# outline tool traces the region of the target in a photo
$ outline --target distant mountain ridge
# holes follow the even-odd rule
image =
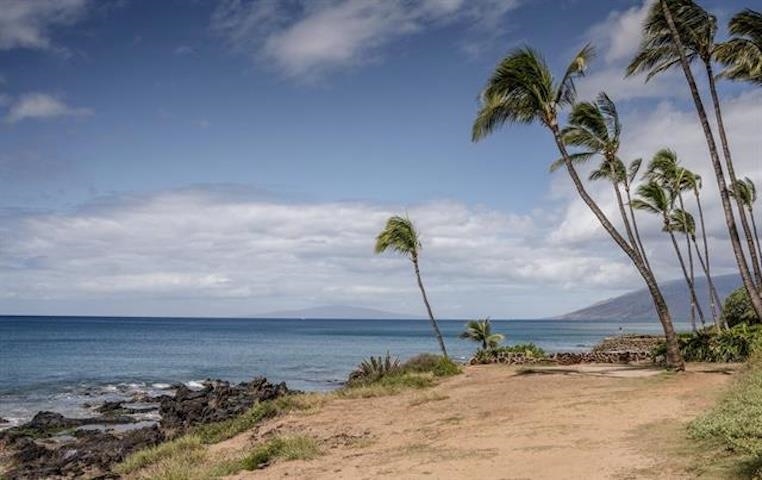
[[[602,301],[582,309],[559,316],[554,318],[568,320],[606,319],[613,320],[647,320],[657,317],[649,292],[644,288],[617,297]],[[686,320],[690,318],[690,297],[685,280],[673,280],[661,283],[661,289],[674,320]],[[713,277],[714,284],[722,301],[734,290],[743,285],[739,275],[733,274]],[[711,321],[711,310],[706,279],[702,277],[696,277],[697,295],[708,323]]]
[[[293,318],[316,319],[355,319],[359,320],[372,319],[419,319],[424,317],[397,313],[374,309],[361,307],[342,305],[328,305],[302,309],[285,310],[266,313],[255,316],[261,318]]]

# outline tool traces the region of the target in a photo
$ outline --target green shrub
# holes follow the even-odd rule
[[[317,457],[321,452],[315,440],[309,437],[300,435],[293,435],[291,436],[280,436],[273,438],[265,443],[257,446],[253,451],[242,460],[241,464],[244,470],[253,470],[262,468],[277,459],[286,460],[308,460]]]
[[[753,309],[748,293],[743,286],[730,294],[725,301],[722,310],[722,319],[731,327],[744,323],[749,324],[755,324],[760,323],[760,319],[756,315]]]
[[[428,353],[424,353],[411,358],[404,363],[401,367],[402,372],[413,373],[431,373],[438,377],[443,377],[455,375],[461,373],[461,369],[459,365],[454,362],[450,359],[443,356]]]
[[[762,327],[756,325],[750,326],[742,323],[730,329],[722,330],[719,334],[713,326],[696,332],[678,335],[678,342],[683,356],[686,361],[705,362],[744,362],[762,342]],[[663,358],[666,352],[666,345],[663,341],[652,351],[652,356],[656,359]]]
[[[478,349],[471,362],[481,364],[500,363],[501,359],[507,359],[513,357],[522,356],[529,361],[546,359],[547,355],[543,349],[532,343],[526,343],[510,346],[506,346],[489,349]]]
[[[745,370],[736,383],[714,409],[690,423],[690,431],[696,438],[720,440],[733,451],[755,457],[758,461],[762,459],[762,353],[757,352],[750,359]]]
[[[363,360],[354,371],[350,373],[347,383],[349,385],[371,383],[380,379],[385,376],[400,373],[401,371],[400,363],[398,357],[393,357],[387,352],[385,357],[378,356],[378,357],[371,356]]]

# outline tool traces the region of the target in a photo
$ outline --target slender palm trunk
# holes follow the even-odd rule
[[[753,209],[750,205],[748,208],[749,216],[751,220],[754,237],[760,262],[762,262],[762,245],[760,245],[760,241],[756,225]]]
[[[701,308],[698,302],[693,282],[690,277],[686,267],[685,262],[675,236],[673,232],[670,229],[668,232],[670,237],[683,274],[689,289],[689,293],[691,297],[691,301],[698,311],[701,312]],[[695,319],[691,319],[693,323],[692,327],[694,331],[696,330]],[[668,221],[665,216],[665,225]]]
[[[694,184],[694,193],[698,208],[704,255],[705,266],[703,266],[709,289],[710,305],[714,322],[719,326],[719,310],[721,302],[714,289],[713,282],[711,275],[711,267],[708,243],[705,225],[705,221],[698,187]]]
[[[693,294],[694,301],[691,307],[691,319],[692,325],[695,325],[695,316],[697,312],[703,328],[706,324],[703,310],[698,302],[695,292],[695,273],[692,250],[691,247],[690,234],[686,229],[685,234],[685,238],[688,257],[690,281],[691,284],[694,289],[694,296]],[[678,198],[681,210],[685,212],[684,200],[681,192],[678,189]]]
[[[686,57],[684,48],[670,11],[665,0],[660,0],[661,6],[680,57],[680,63],[687,81],[704,132],[718,185],[724,213],[734,255],[745,287],[748,293],[756,315],[762,318],[762,298],[756,288],[749,269],[740,241],[722,167],[713,134],[696,84]]]
[[[625,191],[627,199],[630,215],[632,219],[632,224],[636,239],[639,250],[644,261],[649,270],[652,270],[644,247],[642,241],[636,219],[634,210],[632,206],[632,202],[629,182],[626,179],[625,184]]]
[[[547,125],[553,134],[555,141],[563,159],[568,172],[579,195],[593,213],[610,236],[632,261],[645,282],[653,300],[655,308],[664,331],[667,349],[666,362],[669,368],[679,371],[684,371],[685,365],[678,344],[668,307],[660,290],[653,273],[633,247],[628,244],[588,193],[574,167],[560,133],[556,120],[554,120]]]
[[[639,255],[640,254],[634,234],[632,230],[628,216],[625,209],[624,203],[619,187],[618,183],[612,182],[614,189],[619,209],[625,228],[626,233],[630,244],[634,251]]]
[[[713,320],[718,331],[721,330],[721,324],[719,318],[714,310],[715,302],[719,303],[721,301],[715,287],[710,275],[709,272],[708,262],[705,261],[700,250],[695,236],[692,236],[692,242],[694,246],[697,257],[701,267],[703,270],[708,283],[710,299],[713,310]]]
[[[705,65],[707,75],[712,99],[721,143],[728,173],[732,186],[736,185],[738,180],[736,176],[723,120],[720,103],[713,72],[711,62],[707,61]],[[746,240],[750,258],[755,277],[757,289],[762,288],[762,269],[760,266],[760,260],[746,214],[746,210],[742,200],[738,194],[735,198],[740,219]]]
[[[416,275],[417,282],[423,298],[424,303],[438,342],[444,358],[448,358],[448,356],[441,332],[435,319],[424,287],[422,281],[417,257],[414,256],[412,260]]]

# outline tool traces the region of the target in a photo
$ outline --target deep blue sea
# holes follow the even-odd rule
[[[358,362],[366,356],[390,353],[404,359],[422,352],[437,352],[437,347],[428,320],[340,320],[171,318],[27,317],[0,317],[0,416],[17,423],[44,409],[75,415],[89,414],[81,404],[126,397],[138,392],[157,393],[178,382],[192,385],[208,377],[240,382],[261,374],[273,381],[285,381],[290,387],[306,390],[324,390],[337,387]],[[507,343],[534,342],[549,351],[569,351],[589,348],[604,337],[624,333],[660,333],[659,322],[564,321],[556,320],[493,320],[493,329],[506,335]],[[451,356],[466,359],[476,346],[457,337],[465,322],[460,320],[442,320],[441,325]]]

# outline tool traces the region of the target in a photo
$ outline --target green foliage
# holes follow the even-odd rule
[[[756,457],[762,461],[762,353],[755,353],[749,361],[745,370],[737,382],[715,408],[705,415],[695,420],[690,426],[691,433],[698,438],[719,440],[728,446],[731,450]]]
[[[406,373],[431,373],[437,377],[443,377],[455,375],[461,373],[461,367],[450,359],[442,356],[428,353],[424,353],[411,358],[402,364],[401,370]]]
[[[351,385],[372,383],[379,380],[384,377],[389,375],[401,373],[400,360],[396,357],[392,357],[388,352],[384,357],[379,356],[377,357],[371,356],[361,361],[357,368],[350,374],[347,384]]]
[[[741,324],[727,330],[723,330],[718,333],[714,327],[709,327],[696,333],[682,334],[677,338],[681,352],[686,361],[707,362],[743,362],[762,344],[762,327]],[[666,345],[663,341],[653,350],[652,355],[655,359],[662,358],[666,353]]]
[[[760,323],[760,319],[756,316],[747,291],[743,286],[730,294],[725,301],[722,310],[722,319],[731,327],[744,323],[749,324],[753,324]]]
[[[186,455],[197,456],[203,454],[204,449],[200,438],[195,435],[186,435],[170,441],[165,442],[155,446],[141,450],[130,455],[122,462],[115,467],[114,472],[121,474],[127,474],[136,471],[149,465],[155,464],[177,456],[180,454]]]
[[[253,470],[262,468],[277,460],[309,460],[315,458],[321,454],[318,444],[313,438],[301,435],[292,435],[288,436],[281,436],[275,437],[263,444],[259,445],[248,455],[241,462],[242,468],[246,470]]]
[[[472,320],[467,323],[464,331],[460,334],[460,338],[471,340],[480,343],[483,349],[493,348],[497,348],[504,338],[504,335],[497,333],[492,333],[489,317],[481,320]]]
[[[393,216],[388,219],[384,229],[378,235],[376,239],[375,250],[377,254],[390,250],[405,256],[412,258],[417,257],[421,244],[419,237],[414,225],[408,217]]]
[[[211,444],[220,442],[252,428],[265,419],[274,417],[279,413],[279,409],[273,401],[267,401],[258,403],[245,413],[237,417],[220,422],[203,425],[194,428],[192,433],[199,438],[202,443],[207,444]]]
[[[543,349],[532,343],[519,344],[489,349],[479,349],[475,354],[473,358],[473,363],[482,364],[499,363],[503,360],[514,357],[519,356],[531,361],[542,360],[546,358],[547,354]]]

